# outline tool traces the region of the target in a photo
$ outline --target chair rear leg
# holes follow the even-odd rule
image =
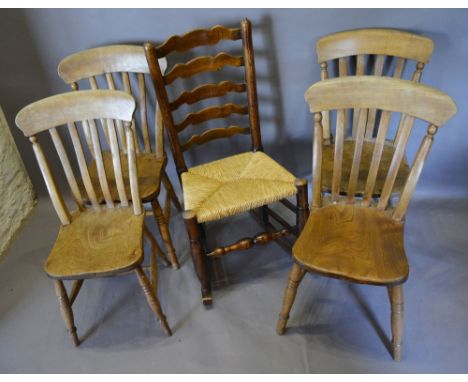
[[[203,246],[203,228],[197,221],[195,213],[192,211],[184,211],[184,218],[190,241],[192,258],[196,272],[201,284],[202,301],[204,305],[212,305],[212,300],[211,283],[207,260]]]
[[[395,361],[400,361],[401,357],[402,348],[403,326],[403,284],[393,286],[389,286],[388,289],[391,306],[391,317],[392,339],[392,356]]]
[[[80,342],[78,338],[76,328],[74,322],[73,312],[71,308],[68,296],[64,285],[61,280],[55,280],[54,283],[56,295],[58,299],[62,317],[65,323],[67,330],[71,337],[74,346],[79,346]]]
[[[152,288],[151,284],[148,279],[146,275],[140,266],[135,269],[140,285],[142,288],[148,303],[153,312],[155,313],[159,320],[162,328],[166,335],[171,336],[172,332],[168,324],[165,316],[161,308],[159,301]]]
[[[156,221],[158,226],[164,243],[166,247],[169,258],[174,269],[178,269],[180,267],[178,261],[172,241],[167,222],[165,218],[159,202],[156,198],[151,201],[151,203]]]
[[[277,326],[277,334],[280,335],[284,334],[290,312],[296,296],[298,286],[305,275],[305,271],[301,267],[295,263],[293,263],[289,276],[288,283],[286,287],[281,310]]]

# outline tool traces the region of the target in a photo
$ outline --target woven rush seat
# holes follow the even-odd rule
[[[384,285],[404,282],[408,276],[409,268],[404,249],[403,240],[403,224],[392,219],[383,212],[374,208],[370,208],[348,205],[330,205],[312,212],[300,236],[293,247],[293,255],[296,260],[307,269],[327,275],[368,284]]]
[[[359,170],[358,181],[355,194],[362,195],[364,192],[371,163],[375,144],[373,141],[363,141],[362,155]],[[380,195],[382,191],[385,181],[395,150],[395,148],[392,142],[386,141],[383,147],[382,155],[373,192],[374,195]],[[334,145],[323,145],[323,151],[322,174],[322,191],[326,192],[330,192],[332,188],[333,169],[334,161]],[[348,185],[355,148],[355,140],[345,140],[343,148],[342,173],[340,188],[341,193],[346,192]],[[400,193],[403,188],[410,171],[406,157],[404,157],[399,169],[392,192],[395,193]]]
[[[152,153],[138,153],[136,157],[139,176],[139,190],[143,202],[146,202],[159,193],[160,185],[160,177],[165,165],[166,159],[162,160]],[[114,169],[112,159],[112,154],[109,152],[102,152],[104,166],[111,196],[114,201],[120,201],[117,186],[115,180]],[[96,197],[100,203],[104,203],[104,197],[100,186],[99,177],[95,161],[94,160],[87,165],[91,181],[96,192]],[[124,181],[125,191],[127,195],[131,195],[130,191],[128,169],[128,162],[127,155],[120,154],[121,159],[122,173]],[[82,179],[77,182],[81,193],[85,199],[87,194]]]
[[[143,260],[143,246],[142,248],[144,214],[135,215],[131,207],[127,208],[104,209],[97,211],[89,209],[73,216],[71,225],[61,226],[57,239],[45,264],[45,271],[51,278],[66,279],[100,276],[133,268]]]
[[[190,168],[181,177],[184,193],[185,210],[195,211],[198,222],[205,222],[219,219],[250,210],[282,199],[296,194],[295,177],[263,152],[246,152]]]

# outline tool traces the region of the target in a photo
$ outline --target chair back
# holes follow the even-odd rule
[[[138,178],[135,155],[135,135],[131,125],[136,102],[129,94],[119,91],[97,90],[87,90],[56,95],[35,102],[25,107],[17,114],[15,122],[24,135],[29,138],[54,207],[62,224],[67,226],[71,221],[71,213],[64,201],[64,195],[59,189],[56,179],[49,166],[47,158],[38,140],[38,134],[48,131],[59,158],[73,200],[80,211],[90,208],[97,210],[104,208],[127,207],[130,199],[133,206],[134,213],[138,215],[142,213],[142,209],[138,185]],[[122,168],[122,156],[118,146],[117,133],[114,122],[120,122],[126,135],[127,148],[125,158],[128,163],[128,178],[124,180]],[[104,166],[101,139],[101,131],[105,131],[110,144],[114,174],[107,174]],[[85,158],[92,153],[87,153],[86,149],[91,150],[96,163],[100,189],[96,189],[91,180]],[[109,181],[116,182],[119,196],[117,203],[111,196],[109,189]],[[74,169],[78,168],[87,196],[82,196]],[[101,192],[105,199],[105,205],[101,205],[96,195]],[[89,134],[91,146],[84,144],[84,134]],[[71,145],[64,143],[63,136],[70,139]],[[131,192],[131,196],[126,194],[126,183]]]
[[[349,204],[359,203],[364,206],[374,205],[377,209],[386,210],[388,206],[394,184],[405,153],[405,149],[412,130],[415,118],[424,121],[428,124],[427,131],[412,164],[411,169],[392,215],[395,220],[402,220],[404,216],[437,131],[448,120],[456,113],[456,106],[453,100],[446,94],[433,88],[406,80],[372,76],[350,76],[321,81],[311,86],[305,93],[305,99],[314,115],[313,170],[313,207],[322,207],[321,179],[323,134],[322,115],[324,111],[336,114],[336,130],[331,197],[331,203],[343,202],[340,196],[340,185],[343,181],[342,175],[343,150],[345,135],[345,109],[350,108],[359,109],[359,114],[352,165],[346,191],[345,202]],[[374,189],[384,146],[392,116],[399,117],[399,126],[402,126],[395,139],[395,147],[388,173],[384,174],[383,190],[375,203],[374,198]],[[381,116],[371,160],[367,175],[360,173],[360,165],[365,137],[366,123],[369,111],[374,109],[381,111]],[[358,178],[367,178],[364,194],[358,199],[355,194]]]
[[[153,152],[160,158],[164,158],[164,140],[162,120],[155,97],[150,86],[149,71],[143,47],[135,45],[109,45],[81,51],[65,57],[58,65],[58,75],[74,90],[81,88],[121,90],[130,94],[136,99],[137,111],[133,122],[137,138],[136,145],[136,152],[148,153]],[[126,147],[125,134],[122,123],[118,122],[117,126],[118,138],[124,148]],[[163,57],[159,63],[163,73],[167,65],[166,61]],[[89,133],[85,131],[88,145],[92,146],[92,141]],[[104,131],[107,144],[110,139]],[[153,121],[154,126],[150,128]]]
[[[338,68],[338,76],[359,75],[371,75],[382,76],[386,73],[394,78],[403,78],[405,64],[409,61],[415,61],[415,67],[411,79],[417,82],[421,80],[422,71],[432,55],[434,44],[432,40],[426,37],[400,30],[380,28],[372,28],[339,32],[321,38],[316,45],[318,61],[321,67],[321,79],[329,79],[328,63],[332,61]],[[375,132],[378,116],[376,110],[371,109],[368,114],[365,136],[367,140],[375,137]],[[330,122],[326,112],[323,116],[324,138],[326,143],[331,142]],[[351,136],[355,138],[359,115],[359,110],[353,109]]]
[[[228,28],[218,25],[210,29],[198,29],[181,36],[173,36],[157,47],[150,43],[145,43],[145,50],[151,74],[155,87],[164,122],[169,132],[171,147],[179,176],[187,170],[184,153],[194,147],[221,138],[229,138],[238,134],[250,134],[252,142],[252,151],[262,150],[257,101],[254,56],[253,51],[251,25],[249,20],[245,19],[241,23],[240,28]],[[224,80],[218,83],[201,84],[193,89],[184,91],[170,101],[167,88],[175,81],[181,78],[189,78],[204,72],[218,71],[227,67],[243,67],[243,81],[239,82]],[[211,56],[199,56],[186,62],[177,62],[165,75],[158,61],[173,53],[182,53],[201,46],[212,46],[226,40],[242,42],[242,55],[231,55],[224,52],[220,52]],[[191,105],[207,99],[218,97],[223,97],[232,92],[237,93],[246,93],[248,102],[244,105],[233,103],[226,103],[219,106],[210,106],[184,116],[181,120],[177,121],[174,112],[183,105]],[[246,115],[249,119],[249,127],[234,125],[227,127],[212,128],[192,135],[187,139],[183,141],[180,135],[188,126],[200,124],[215,119],[225,118],[233,114]]]

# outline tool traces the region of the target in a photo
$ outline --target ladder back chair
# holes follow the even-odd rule
[[[139,187],[143,203],[151,203],[154,216],[173,268],[178,269],[179,265],[168,227],[170,215],[170,205],[171,201],[178,210],[182,209],[165,169],[167,160],[164,148],[164,136],[162,120],[156,101],[151,102],[149,83],[145,77],[149,72],[144,50],[141,46],[127,45],[109,45],[81,51],[66,57],[58,64],[58,74],[74,90],[79,90],[79,85],[97,89],[122,90],[132,95],[137,103],[137,118],[133,119],[136,135],[135,149],[139,172]],[[120,149],[125,152],[126,138],[122,123],[117,122],[117,137]],[[91,182],[95,185],[99,183],[99,177],[94,160],[88,163]],[[164,213],[158,200],[162,181],[166,189],[166,198],[164,208]],[[104,166],[109,169],[112,165],[112,157],[111,152],[106,150],[103,154]],[[151,241],[152,248],[157,252],[161,252],[159,245],[153,237],[149,237],[150,233],[149,229],[145,227],[145,232]],[[109,191],[114,199],[120,197],[114,182]],[[84,131],[87,144],[92,148],[92,140],[89,132],[86,127]],[[110,148],[108,133],[104,130],[103,139]],[[103,194],[97,194],[98,199],[102,202],[106,201]],[[166,65],[166,60],[162,59],[160,63],[164,72]],[[78,186],[83,189],[83,180],[78,180]],[[154,127],[151,123],[152,119],[150,113],[154,116]]]
[[[388,287],[391,305],[392,349],[394,359],[400,360],[403,329],[403,284],[408,277],[409,269],[404,247],[404,219],[411,198],[438,129],[456,113],[456,106],[449,96],[433,88],[405,80],[371,76],[345,77],[320,81],[309,88],[304,96],[314,114],[313,167],[313,192],[310,216],[292,250],[294,263],[291,269],[277,328],[278,334],[283,334],[296,293],[297,288],[306,272],[313,272],[354,282]],[[411,134],[414,118],[428,123],[427,131],[417,152],[395,207],[390,206],[389,201],[396,183],[397,173],[403,159],[406,145]],[[321,189],[324,142],[323,111],[337,113],[337,130],[331,195],[324,193]],[[370,167],[366,174],[365,192],[361,198],[355,196],[365,140],[366,118],[369,108],[382,111]],[[378,167],[382,159],[386,136],[392,115],[404,120],[379,199],[372,198],[376,184]],[[343,153],[345,124],[344,113],[347,108],[359,108],[359,120],[356,132],[356,142],[349,176],[345,179],[343,169]],[[340,195],[340,185],[344,181],[347,185],[347,195]]]
[[[44,265],[45,273],[53,279],[62,315],[74,345],[80,345],[71,308],[85,279],[118,275],[131,270],[135,271],[148,303],[160,322],[166,334],[172,334],[156,295],[157,283],[157,266],[155,253],[151,256],[151,283],[141,267],[144,257],[143,249],[144,213],[140,197],[133,129],[131,123],[135,105],[134,99],[124,92],[96,90],[60,94],[40,100],[25,107],[16,115],[16,124],[31,142],[41,172],[44,178],[52,203],[61,222],[61,226],[55,243]],[[67,206],[66,195],[60,191],[59,186],[38,140],[38,134],[49,133],[59,158],[75,207],[72,212]],[[92,141],[92,148],[99,175],[99,184],[93,183],[85,159],[85,145],[83,141],[83,130],[87,130]],[[105,167],[99,130],[106,129],[110,141],[112,169]],[[118,149],[117,137],[114,122],[121,122],[126,138],[127,155],[124,161]],[[86,196],[78,185],[77,170],[83,179]],[[64,283],[67,279],[73,281],[71,292],[67,292]],[[111,194],[111,187],[116,187],[118,194],[118,199]],[[99,203],[98,194],[104,195],[105,204]],[[115,174],[111,181],[106,175],[109,170]],[[71,139],[70,148],[63,137]]]
[[[316,45],[316,50],[318,61],[321,67],[321,80],[329,78],[329,63],[336,64],[338,76],[361,75],[389,76],[395,78],[403,78],[405,65],[410,61],[414,61],[415,65],[411,80],[417,82],[421,80],[422,71],[432,55],[434,47],[433,41],[426,37],[394,29],[372,28],[346,31],[335,33],[321,38]],[[322,169],[323,173],[322,186],[324,191],[331,192],[334,150],[329,113],[324,111],[322,123],[324,127],[324,140],[325,144],[323,152],[324,161]],[[347,137],[343,148],[344,152],[343,173],[349,176],[354,149],[359,116],[359,109],[346,110],[345,117],[345,133]],[[369,169],[376,135],[376,129],[379,122],[379,113],[374,109],[369,109],[366,118],[366,126],[361,165],[361,171],[365,172]],[[395,142],[403,127],[403,120],[395,134],[389,137],[385,143],[384,149],[374,191],[375,195],[380,195],[383,185],[395,148]],[[399,170],[393,192],[400,193],[409,172],[409,166],[405,157]],[[358,196],[363,194],[366,178],[359,176],[355,192]],[[346,183],[342,183],[340,193],[346,192]],[[352,112],[352,120],[348,121],[348,117]],[[348,132],[348,122],[352,123]]]
[[[184,217],[191,245],[192,258],[201,286],[203,304],[208,305],[212,303],[210,275],[207,259],[220,257],[234,250],[245,250],[256,244],[263,244],[297,232],[296,227],[290,225],[280,215],[268,208],[267,204],[279,201],[296,214],[297,220],[307,205],[307,185],[305,180],[297,179],[285,169],[263,152],[259,121],[251,25],[249,20],[244,19],[239,28],[228,28],[218,25],[210,29],[198,29],[181,36],[173,36],[157,47],[149,43],[145,44],[147,58],[165,125],[169,133],[171,148],[183,190],[184,200]],[[241,213],[262,207],[264,224],[268,230],[253,237],[242,239],[230,245],[209,250],[206,247],[203,223],[214,221]],[[231,137],[238,134],[250,135],[252,145],[250,151],[191,167],[187,165],[184,154],[195,146],[202,145],[214,140]],[[172,53],[182,53],[197,47],[214,45],[226,40],[242,42],[243,56],[234,56],[221,51],[214,56],[198,56],[187,62],[177,63],[164,75],[157,61]],[[238,83],[227,80],[216,83],[207,83],[183,92],[169,101],[168,87],[180,78],[196,77],[200,73],[218,71],[227,67],[237,71],[246,80]],[[235,93],[246,93],[247,104],[226,103],[219,106],[211,106],[187,115],[177,122],[174,112],[182,105],[192,105],[204,100],[229,95]],[[225,118],[233,114],[248,116],[249,127],[235,125],[209,129],[199,133],[200,128],[196,127],[197,132],[184,142],[179,134],[191,125],[198,125],[209,120]],[[298,199],[298,207],[285,198],[295,195]],[[269,221],[268,216],[281,226],[279,230]],[[223,70],[223,76],[228,74]]]

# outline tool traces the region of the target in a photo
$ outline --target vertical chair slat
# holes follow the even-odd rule
[[[348,58],[346,57],[342,57],[338,59],[338,65],[339,77],[343,77],[348,75]],[[348,110],[344,110],[344,128],[345,132],[346,132],[348,124],[347,115],[348,117]]]
[[[392,192],[393,186],[402,162],[405,152],[406,145],[411,132],[414,121],[414,117],[406,116],[405,121],[403,125],[402,131],[395,145],[395,150],[387,175],[382,191],[380,199],[377,208],[382,209],[382,210],[386,208]]]
[[[134,133],[132,127],[129,123],[125,123],[124,127],[125,127],[127,141],[128,163],[129,178],[132,200],[133,208],[135,215],[140,215],[142,212],[142,208],[139,189],[138,175],[135,146],[135,141],[133,137]]]
[[[95,162],[97,169],[99,181],[103,194],[106,204],[109,208],[113,208],[114,206],[113,200],[110,192],[107,178],[103,160],[101,146],[99,137],[96,125],[93,119],[89,121],[82,121],[83,126],[88,125],[91,133],[91,138],[92,138]]]
[[[56,211],[63,226],[71,223],[71,217],[69,212],[65,204],[62,196],[58,189],[54,178],[51,172],[47,161],[45,157],[42,149],[35,136],[31,136],[30,141],[32,142],[33,150],[35,154],[41,172],[44,178],[51,200]]]
[[[144,146],[144,152],[151,152],[151,146],[150,141],[148,124],[147,115],[147,100],[146,89],[145,78],[143,73],[137,73],[138,80],[138,84],[140,97],[140,120]]]
[[[321,207],[321,187],[322,169],[321,171],[322,163],[322,155],[323,137],[322,114],[319,112],[314,114],[314,122],[313,145],[313,154],[312,171],[313,175],[312,194],[312,206],[315,208]]]
[[[437,131],[437,127],[431,124],[428,128],[427,134],[424,138],[419,148],[407,180],[404,187],[399,200],[392,217],[396,220],[401,221],[404,217],[420,176],[421,172],[430,150],[433,143],[434,136]]]
[[[65,148],[58,132],[56,128],[51,128],[49,131],[54,145],[61,162],[66,178],[72,193],[74,199],[79,209],[82,210],[84,207],[84,203],[75,177]]]
[[[122,206],[128,206],[128,200],[126,195],[121,163],[120,152],[118,144],[116,131],[112,120],[107,119],[106,122],[109,137],[110,141],[110,146],[112,157],[113,166],[116,184],[119,196],[120,202]]]
[[[358,54],[356,58],[356,70],[355,74],[356,76],[360,76],[364,75],[365,71],[365,55],[363,54]],[[358,125],[359,119],[359,109],[355,108],[354,110],[353,108],[353,118],[352,135],[353,139],[356,135],[356,130]]]
[[[117,129],[122,146],[123,147],[125,147],[125,133],[123,127],[122,121],[118,120],[115,121],[117,125]],[[108,87],[111,90],[117,90],[116,87],[115,82],[113,78],[112,73],[106,73],[105,76]],[[104,127],[105,134],[108,141],[109,143],[109,138],[107,135],[107,131]],[[102,127],[103,126],[105,126],[105,121],[101,120]],[[114,125],[114,120],[110,122]]]
[[[87,125],[82,127],[84,127],[85,134],[87,138],[88,145],[92,154],[93,151],[93,145],[90,131],[89,130],[89,126]],[[94,76],[93,76],[88,79],[90,84],[91,89],[95,90],[99,89],[99,88],[96,77]],[[104,128],[104,134],[106,138],[107,142],[109,142],[109,139],[107,135],[107,130],[106,132]],[[112,88],[108,81],[107,80],[110,91],[115,89],[115,84]],[[104,126],[104,121],[102,118],[100,121],[102,126]],[[106,75],[106,81],[107,79],[107,73]]]
[[[368,118],[365,137],[368,139],[372,138],[373,136],[375,126],[376,114],[377,110],[375,109],[369,109]],[[375,60],[374,67],[374,75],[377,76],[382,76],[385,59],[385,55],[377,55]]]
[[[396,65],[394,71],[393,77],[396,78],[401,78],[402,76],[403,71],[406,59],[399,57],[397,58],[396,59]]]
[[[373,153],[366,183],[364,195],[362,204],[365,206],[369,205],[372,197],[377,177],[386,137],[392,113],[389,111],[383,111],[381,117],[376,140],[375,140]]]
[[[337,111],[336,130],[336,134],[334,150],[333,176],[332,179],[332,201],[334,202],[338,201],[338,197],[340,192],[342,169],[343,153],[344,147],[345,127],[346,109],[341,109]]]
[[[348,203],[353,203],[354,201],[358,180],[362,151],[368,111],[367,109],[360,109],[359,114],[358,126],[356,133],[355,147],[350,175],[348,188],[347,192],[348,196]]]
[[[81,177],[89,199],[91,202],[94,209],[100,209],[99,203],[93,186],[91,180],[82,146],[75,123],[68,123],[67,125],[71,137],[80,171]]]

